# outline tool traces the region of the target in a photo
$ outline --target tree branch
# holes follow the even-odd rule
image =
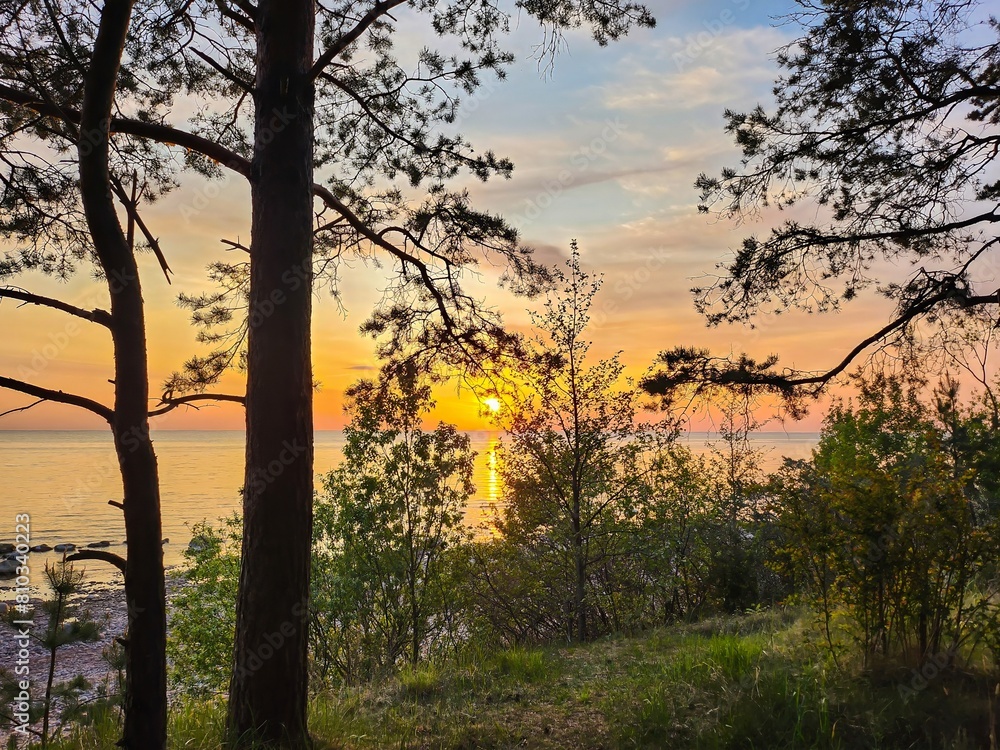
[[[807,393],[815,395],[850,366],[860,354],[872,346],[886,341],[890,335],[900,330],[918,318],[929,313],[937,306],[950,301],[965,309],[983,305],[1000,305],[1000,290],[992,294],[970,296],[957,289],[949,288],[918,301],[904,309],[894,320],[860,342],[835,366],[828,370],[815,374],[808,374],[796,371],[776,372],[772,369],[778,358],[772,356],[762,364],[742,356],[739,360],[711,357],[704,351],[677,350],[661,353],[658,360],[667,365],[667,371],[653,374],[643,380],[641,387],[652,395],[668,395],[681,385],[694,385],[699,389],[707,386],[738,387],[759,387],[791,396],[798,389],[807,389]]]
[[[208,157],[249,179],[251,178],[251,164],[249,160],[211,140],[170,126],[146,122],[129,118],[112,118],[110,128],[112,132],[132,135],[157,141],[167,145],[177,145]],[[449,330],[454,331],[456,327],[441,292],[434,283],[427,265],[418,258],[389,242],[369,227],[344,203],[323,185],[313,184],[313,193],[330,208],[338,212],[359,235],[396,257],[404,264],[416,269]],[[0,99],[29,108],[44,115],[73,122],[79,122],[79,112],[55,106],[39,100],[31,94],[0,84]]]
[[[1000,203],[988,211],[956,221],[939,223],[922,227],[915,227],[874,232],[865,232],[838,234],[834,233],[827,234],[817,231],[812,227],[798,227],[779,234],[781,239],[798,239],[800,243],[789,246],[785,251],[789,252],[845,243],[853,243],[887,241],[899,243],[934,235],[956,232],[974,227],[981,223],[1000,223]]]
[[[172,271],[168,264],[157,239],[151,233],[138,212],[138,203],[133,191],[133,196],[130,198],[118,178],[113,176],[111,178],[113,189],[122,204],[126,209],[129,220],[129,234],[128,243],[131,248],[133,244],[131,237],[133,224],[138,226],[152,249],[160,265],[168,284],[172,283],[169,275]]]
[[[234,73],[208,55],[196,49],[192,49],[191,52],[197,56],[222,75],[228,80],[236,85],[248,93],[253,93],[253,86],[246,81],[240,78]]]
[[[256,32],[255,18],[256,18],[256,10],[250,3],[237,1],[237,6],[241,8],[246,15],[241,14],[230,8],[225,0],[215,0],[215,3],[221,14],[223,16],[232,20],[237,24],[247,30],[252,34]]]
[[[417,141],[396,130],[376,113],[372,109],[362,96],[349,85],[328,74],[322,74],[323,79],[343,92],[359,105],[368,117],[389,136],[411,147],[416,154],[427,153],[439,153],[447,155],[467,165],[474,166],[477,160],[452,149],[428,146]]]
[[[176,145],[201,154],[249,178],[250,174],[250,162],[221,145],[204,137],[166,125],[128,118],[116,117],[111,119],[110,128],[111,132],[145,138],[169,145]],[[40,99],[32,93],[0,84],[0,98],[13,104],[25,107],[45,116],[79,125],[81,115],[78,110],[58,106]]]
[[[230,250],[237,249],[249,254],[250,252],[249,248],[241,243],[237,241],[228,240],[224,238],[219,241],[228,246]]]
[[[100,550],[82,550],[69,555],[66,559],[67,562],[73,562],[85,560],[96,560],[106,562],[114,566],[124,575],[126,574],[126,559],[116,554]]]
[[[26,411],[40,404],[45,402],[45,399],[40,399],[32,403],[22,407],[13,408],[0,413],[0,418],[15,413]]]
[[[111,318],[110,313],[102,309],[86,310],[55,299],[32,293],[12,287],[0,288],[0,298],[7,298],[19,300],[26,304],[42,306],[62,311],[75,316],[101,325],[110,328],[111,324]]]
[[[113,410],[98,402],[85,397],[56,390],[45,388],[16,379],[0,376],[0,387],[26,394],[43,400],[75,406],[85,409],[101,417],[110,423],[113,417]]]
[[[394,8],[407,2],[409,0],[376,0],[374,5],[358,22],[353,28],[341,37],[318,57],[310,71],[310,78],[315,79],[339,55],[358,39],[368,28],[382,16],[387,14]]]
[[[164,395],[159,402],[166,405],[161,408],[150,411],[148,416],[152,417],[161,415],[169,412],[180,406],[187,405],[192,405],[196,402],[201,401],[216,401],[238,403],[245,406],[245,396],[226,394],[191,394],[178,397],[171,397]]]

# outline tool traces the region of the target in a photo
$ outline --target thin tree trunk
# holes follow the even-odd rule
[[[411,619],[412,623],[411,644],[411,662],[414,667],[419,663],[421,638],[419,609],[416,600],[415,585],[411,584]]]
[[[251,180],[252,202],[250,316],[246,410],[247,432],[243,551],[237,607],[237,628],[227,727],[236,746],[247,746],[253,738],[272,746],[299,747],[308,745],[307,704],[308,607],[313,485],[312,386],[310,336],[312,270],[313,88],[309,73],[312,64],[315,7],[312,0],[260,0],[257,15],[257,59],[255,139]]]
[[[420,610],[417,595],[417,572],[418,560],[412,528],[412,522],[408,517],[408,521],[411,525],[408,542],[409,569],[407,577],[410,601],[411,641],[411,650],[410,661],[413,666],[418,665],[420,654]]]
[[[111,424],[123,482],[123,507],[129,551],[125,571],[125,590],[128,613],[124,730],[121,746],[130,750],[156,750],[166,747],[166,626],[164,574],[162,560],[160,502],[156,460],[149,434],[148,413],[148,372],[143,301],[135,258],[122,231],[111,195],[108,127],[113,107],[116,83],[133,4],[132,0],[107,0],[103,7],[99,29],[86,82],[81,117],[81,139],[79,150],[81,194],[88,225],[111,295],[112,334],[115,364],[115,399]]]
[[[43,709],[43,724],[41,742],[42,750],[46,749],[48,745],[51,707],[52,703],[52,695],[58,648],[57,641],[58,633],[63,615],[65,596],[62,591],[58,589],[55,613],[51,617],[49,628],[52,635],[52,644],[49,651],[49,663]]]
[[[578,641],[585,642],[587,635],[586,590],[586,562],[584,554],[581,512],[581,504],[578,498],[574,500],[573,525],[573,536],[575,571],[575,584],[574,601],[576,628],[576,637]]]

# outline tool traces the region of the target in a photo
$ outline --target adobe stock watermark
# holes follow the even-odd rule
[[[274,287],[264,299],[254,303],[248,313],[248,328],[257,328],[273,315],[277,309],[288,301],[288,292],[297,292],[310,281],[312,269],[312,259],[307,259],[300,263],[294,264],[284,271],[280,278],[282,286]]]
[[[242,662],[236,665],[236,673],[242,677],[247,677],[258,671],[286,645],[290,639],[296,636],[308,619],[308,601],[304,600],[295,604],[291,611],[292,619],[286,620],[281,623],[277,630],[263,635],[261,641],[246,657]]]
[[[87,474],[76,478],[73,491],[63,496],[63,505],[66,512],[74,511],[86,498],[90,502],[96,497],[107,496],[103,491],[109,483],[113,485],[119,480],[121,469],[117,447],[102,459],[92,466]],[[151,437],[152,428],[148,421],[145,426],[135,425],[118,433],[117,442],[127,453],[131,454],[143,447]],[[174,411],[157,416],[157,428],[161,429],[173,419]]]
[[[32,608],[30,603],[31,583],[30,553],[31,539],[31,519],[28,513],[15,514],[16,571],[14,612],[15,616],[10,624],[16,629],[13,638],[15,647],[13,675],[14,681],[13,687],[19,692],[13,694],[11,703],[13,723],[12,729],[13,735],[28,736],[31,720],[31,688],[32,682],[30,646],[32,629],[34,625]]]
[[[459,125],[475,113],[480,107],[485,102],[492,97],[499,87],[500,81],[491,79],[486,82],[480,84],[471,95],[461,100],[455,111],[455,113],[449,124],[454,125]]]
[[[239,164],[230,163],[224,165],[223,173],[219,178],[210,180],[195,193],[190,200],[180,206],[178,211],[185,222],[190,223],[204,212],[224,191],[232,182],[233,174],[242,172]],[[270,143],[295,120],[297,114],[288,110],[287,106],[281,109],[273,108],[270,119],[265,127],[255,133],[255,139],[258,144],[266,145]]]
[[[96,497],[107,497],[103,490],[109,485],[113,485],[120,476],[121,470],[117,450],[113,450],[100,461],[90,465],[90,469],[85,475],[77,476],[73,490],[62,497],[64,511],[71,512],[78,508],[85,499],[89,501]],[[145,444],[150,435],[150,430],[137,425],[120,433],[117,442],[129,453],[133,453]],[[162,419],[169,419],[169,415],[165,415]]]
[[[18,365],[17,374],[19,379],[28,381],[44,372],[52,362],[58,359],[69,346],[83,331],[85,326],[91,324],[80,317],[71,316],[61,328],[48,332],[46,344],[32,348],[27,365]],[[81,310],[97,312],[107,301],[102,290],[91,289],[80,299],[73,301],[72,306]],[[130,272],[115,271],[107,281],[107,288],[112,296],[124,290],[131,282],[135,281],[135,275]],[[9,299],[12,303],[17,302],[15,298],[6,298],[0,295],[0,302]]]
[[[702,22],[703,30],[685,36],[683,42],[684,46],[682,50],[673,55],[672,60],[677,70],[681,72],[694,63],[706,53],[714,47],[718,39],[730,28],[734,25],[737,19],[737,12],[745,12],[750,7],[750,0],[730,0],[736,11],[729,9],[724,9],[715,18]]]
[[[622,304],[636,297],[642,289],[652,282],[657,270],[668,265],[672,257],[672,253],[662,246],[650,249],[639,266],[632,269],[615,280],[610,288],[613,294],[599,296],[595,311],[591,316],[591,326],[596,329],[602,328],[610,318],[622,310]]]
[[[255,469],[249,480],[247,491],[251,496],[257,496],[282,475],[288,467],[294,464],[298,458],[308,450],[307,446],[296,439],[292,441],[282,441],[283,448],[277,457],[268,463],[266,467]]]
[[[47,343],[33,349],[30,356],[29,365],[19,365],[17,369],[17,377],[22,380],[30,380],[45,371],[52,362],[57,360],[74,339],[81,333],[81,326],[77,319],[71,319],[61,329],[47,334]]]
[[[926,658],[919,668],[911,669],[911,678],[908,684],[899,684],[897,693],[902,700],[907,703],[928,687],[952,662],[952,655],[946,652],[934,654]]]
[[[231,165],[227,165],[219,178],[210,180],[198,189],[190,199],[179,207],[179,213],[186,223],[190,224],[194,219],[198,217],[218,198],[232,182],[234,172],[238,171]]]
[[[573,186],[582,174],[589,170],[591,166],[607,152],[610,145],[616,142],[628,128],[619,118],[607,120],[602,131],[587,144],[577,149],[569,159],[570,167],[565,167],[553,178],[544,183],[543,190],[531,198],[525,199],[523,207],[509,218],[512,224],[521,225],[535,221],[568,189]]]

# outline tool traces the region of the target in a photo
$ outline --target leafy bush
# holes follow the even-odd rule
[[[865,657],[901,655],[919,663],[943,652],[953,658],[965,643],[983,637],[983,626],[998,615],[997,561],[1000,557],[1000,520],[990,509],[997,505],[984,490],[996,485],[996,478],[987,476],[979,450],[961,439],[981,416],[957,406],[957,387],[941,389],[934,407],[920,401],[917,390],[896,379],[881,376],[863,383],[858,405],[836,404],[826,419],[820,443],[810,462],[788,462],[777,481],[782,526],[787,540],[783,556],[789,569],[824,612],[829,644],[834,646],[834,610],[843,606],[853,626],[851,632]]]
[[[242,521],[234,514],[215,527],[204,521],[193,526],[193,539],[185,553],[187,567],[180,575],[183,581],[172,601],[168,645],[171,681],[187,693],[204,696],[226,692],[230,681],[235,627],[235,604],[239,578]]]
[[[450,561],[465,539],[464,509],[473,493],[472,475],[475,455],[468,437],[444,422],[431,431],[422,430],[421,422],[433,406],[429,388],[412,372],[403,372],[377,382],[361,381],[348,391],[351,422],[345,429],[344,462],[324,479],[325,493],[316,506],[311,640],[319,676],[356,681],[396,669],[403,660],[413,665],[455,636],[450,615],[453,590],[447,583]]]
[[[426,432],[419,423],[432,406],[428,388],[411,373],[377,383],[362,381],[349,390],[352,420],[346,431],[344,462],[324,479],[325,490],[315,504],[310,642],[317,685],[360,680],[396,670],[404,660],[414,664],[455,636],[453,585],[449,584],[450,569],[468,535],[462,519],[471,492],[474,455],[468,438],[446,423]],[[242,526],[239,516],[231,516],[219,528],[205,522],[195,525],[182,585],[173,600],[168,647],[173,684],[192,695],[223,694],[230,680]]]

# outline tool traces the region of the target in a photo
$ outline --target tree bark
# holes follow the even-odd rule
[[[232,743],[242,748],[254,741],[277,747],[307,747],[307,640],[313,485],[312,388],[310,337],[313,230],[313,85],[309,74],[313,57],[315,8],[312,0],[260,0],[257,15],[257,58],[255,140],[251,171],[252,202],[250,315],[246,409],[247,431],[243,551],[237,607],[237,627],[227,726]]]
[[[123,482],[123,509],[129,550],[125,572],[125,589],[128,618],[124,726],[122,746],[134,750],[155,750],[166,746],[166,626],[164,574],[162,560],[160,505],[157,466],[148,425],[148,372],[143,301],[135,257],[120,226],[112,196],[109,169],[109,129],[119,68],[132,10],[133,0],[106,0],[86,81],[81,115],[79,153],[81,195],[88,225],[111,295],[111,322],[115,367],[115,396],[111,424]]]

